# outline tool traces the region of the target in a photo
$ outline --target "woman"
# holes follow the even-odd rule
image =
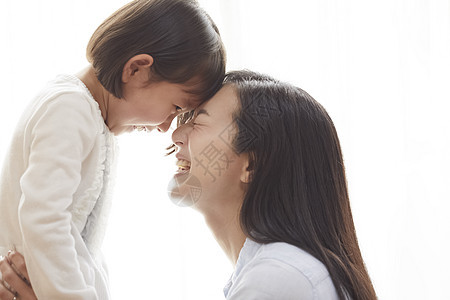
[[[224,290],[227,299],[375,299],[376,295],[362,259],[355,232],[349,201],[342,155],[337,134],[332,121],[323,107],[303,90],[260,74],[245,71],[228,74],[223,88],[210,100],[199,107],[191,119],[177,129],[173,134],[173,141],[179,150],[177,154],[179,171],[175,177],[178,186],[170,192],[176,202],[180,198],[185,199],[191,183],[196,181],[201,192],[200,196],[189,198],[191,205],[203,214],[216,239],[235,266],[235,271]]]
[[[225,71],[225,58],[224,49],[216,25],[194,0],[135,0],[124,6],[103,22],[93,34],[87,48],[88,68],[74,75],[63,75],[50,82],[37,96],[23,114],[16,129],[0,180],[0,255],[7,255],[9,249],[16,247],[25,257],[30,280],[38,299],[109,299],[108,281],[100,251],[110,206],[110,189],[114,171],[116,135],[136,129],[149,131],[156,128],[162,132],[167,131],[173,119],[182,112],[191,110],[210,97],[220,88]],[[18,297],[9,273],[1,263],[0,298],[9,300]]]
[[[337,135],[333,124],[323,107],[304,91],[266,76],[247,71],[228,73],[223,87],[213,98],[199,107],[173,132],[172,139],[178,150],[177,156],[179,169],[169,192],[172,200],[191,206],[203,214],[216,239],[235,267],[235,271],[224,289],[226,299],[275,299],[279,300],[296,299],[376,299],[376,295],[363,261],[357,241],[349,203],[342,156]],[[18,254],[14,252],[10,257],[18,272],[11,272],[15,286],[25,287],[19,291],[25,294],[30,289],[15,275],[26,271]],[[197,193],[191,192],[195,185]]]

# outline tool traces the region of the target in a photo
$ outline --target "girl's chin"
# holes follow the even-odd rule
[[[116,136],[122,135],[122,134],[126,133],[130,133],[135,131],[135,127],[133,126],[125,126],[121,127],[116,127],[110,128],[110,131]]]
[[[142,132],[149,133],[153,131],[156,127],[154,126],[140,126],[132,125],[128,125],[119,128],[117,127],[110,128],[110,130],[115,136],[120,135],[124,133],[138,132]]]

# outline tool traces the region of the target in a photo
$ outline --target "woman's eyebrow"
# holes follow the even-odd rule
[[[202,114],[206,114],[204,115],[210,116],[209,114],[205,109],[201,108],[202,109],[198,109],[196,115],[197,116],[201,115]]]

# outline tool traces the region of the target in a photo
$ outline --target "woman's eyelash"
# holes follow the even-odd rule
[[[166,152],[165,156],[168,156],[174,153],[175,151],[176,153],[176,145],[174,144],[169,145],[171,146],[166,147],[167,154]]]

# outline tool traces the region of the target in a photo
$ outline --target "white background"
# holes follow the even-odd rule
[[[450,117],[450,0],[386,0],[372,1],[350,0],[287,1],[245,0],[202,0],[201,4],[219,25],[228,53],[228,70],[246,68],[266,73],[300,86],[325,106],[335,122],[343,149],[355,222],[362,252],[377,292],[380,299],[449,299],[450,238]],[[104,249],[109,262],[113,295],[118,299],[221,299],[223,286],[232,271],[232,267],[206,227],[201,216],[191,210],[175,207],[166,196],[166,185],[173,172],[173,158],[164,158],[164,147],[170,144],[170,135],[135,133],[119,138],[121,151],[113,212]],[[101,21],[126,2],[121,0],[68,0],[12,1],[0,0],[0,157],[4,155],[17,119],[26,104],[48,80],[60,73],[75,73],[87,64],[84,54],[89,37]]]

